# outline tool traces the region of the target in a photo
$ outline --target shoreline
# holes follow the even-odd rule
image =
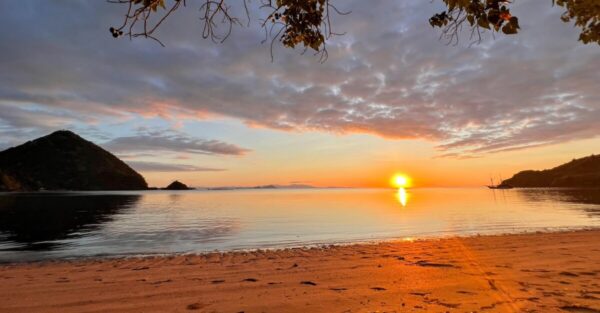
[[[202,256],[212,254],[230,254],[241,253],[266,252],[282,252],[287,250],[306,249],[329,249],[339,247],[390,244],[405,242],[411,242],[432,241],[450,239],[462,239],[486,237],[526,235],[581,232],[592,231],[600,231],[600,227],[594,226],[584,226],[582,227],[562,227],[550,228],[548,227],[543,230],[526,230],[515,232],[508,232],[485,234],[480,233],[470,234],[452,234],[437,236],[436,235],[415,237],[410,236],[389,238],[381,238],[323,243],[310,243],[286,246],[279,246],[275,244],[271,247],[245,248],[239,248],[227,250],[217,250],[193,252],[170,252],[118,254],[106,254],[75,256],[69,256],[34,260],[14,261],[0,261],[0,267],[14,265],[65,263],[73,262],[90,261],[145,259],[194,256]]]
[[[442,238],[319,247],[134,257],[40,261],[36,262],[1,264],[0,270],[0,312],[149,312],[369,312],[376,311],[399,312],[523,312],[528,311],[549,312],[600,312],[600,229]]]

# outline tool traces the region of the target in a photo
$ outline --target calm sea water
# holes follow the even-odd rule
[[[458,235],[488,234],[600,227],[600,190],[520,189],[497,191],[481,189],[412,189],[408,190],[362,189],[250,190],[222,191],[170,191],[13,194],[0,194],[0,262],[10,262],[73,257],[145,254],[284,247],[393,239],[435,237]]]

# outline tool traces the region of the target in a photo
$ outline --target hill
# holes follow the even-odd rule
[[[600,187],[600,155],[592,155],[587,157],[576,159],[554,168],[539,171],[531,170],[522,171],[516,174],[511,178],[503,181],[502,183],[516,187]]]
[[[163,189],[166,190],[192,190],[195,188],[191,188],[189,187],[185,184],[176,180]]]
[[[9,191],[64,190],[138,190],[147,189],[147,184],[143,177],[114,155],[94,144],[69,131],[61,130],[18,146],[0,152],[0,190]]]

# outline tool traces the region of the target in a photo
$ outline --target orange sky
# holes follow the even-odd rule
[[[260,142],[255,145],[253,151],[243,156],[226,157],[202,156],[193,156],[191,161],[208,166],[228,169],[224,171],[210,172],[163,172],[159,173],[143,172],[150,185],[163,186],[176,178],[194,186],[248,186],[270,184],[289,184],[298,183],[324,187],[331,186],[360,187],[389,187],[389,179],[394,173],[401,172],[411,177],[414,187],[448,187],[481,186],[489,183],[491,175],[497,181],[499,177],[508,178],[520,170],[550,168],[569,161],[574,158],[586,156],[598,152],[593,147],[600,147],[600,139],[581,140],[563,144],[483,155],[482,157],[461,159],[444,157],[435,149],[435,143],[421,140],[392,140],[364,134],[346,135],[335,135],[320,133],[290,133],[261,129],[253,129],[249,132],[265,133],[256,137],[267,136],[270,140]]]

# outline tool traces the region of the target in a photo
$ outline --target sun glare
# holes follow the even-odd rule
[[[410,187],[411,182],[409,177],[405,175],[401,174],[396,174],[392,177],[391,182],[391,184],[396,188],[405,188]]]

